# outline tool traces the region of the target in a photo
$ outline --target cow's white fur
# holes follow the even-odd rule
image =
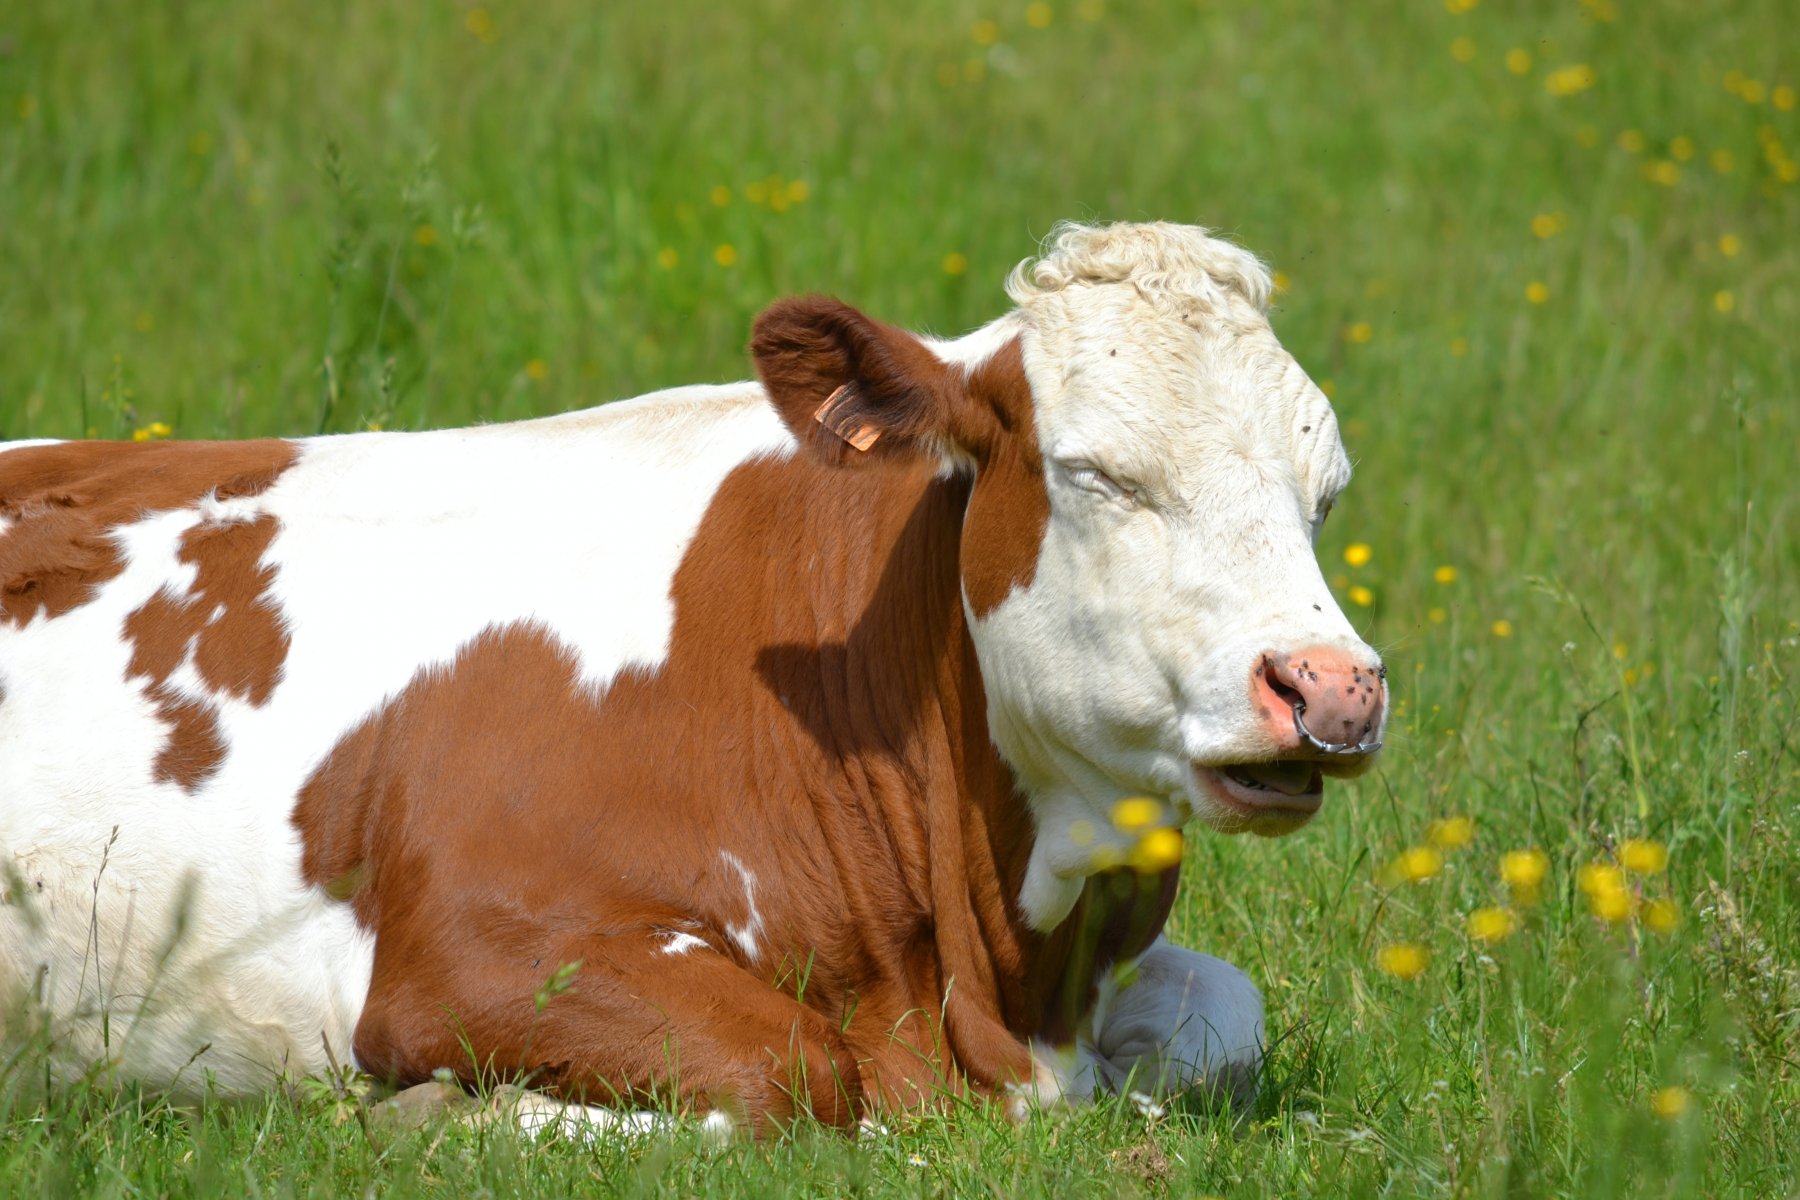
[[[22,894],[0,909],[0,992],[40,996],[64,1074],[104,1060],[153,1085],[191,1093],[207,1075],[226,1093],[257,1092],[278,1073],[316,1073],[349,1047],[369,980],[373,945],[345,907],[301,883],[299,839],[288,821],[296,790],[339,739],[416,676],[489,627],[533,621],[571,650],[583,680],[598,692],[625,668],[653,670],[669,651],[672,576],[721,480],[746,459],[795,453],[795,442],[754,384],[679,389],[547,420],[427,434],[364,434],[304,441],[298,462],[265,494],[147,516],[117,532],[127,567],[75,612],[0,632],[0,862]],[[1243,690],[1254,655],[1280,642],[1344,646],[1374,661],[1331,601],[1310,555],[1317,515],[1349,476],[1329,406],[1267,331],[1267,276],[1251,256],[1182,227],[1068,228],[1009,285],[1020,309],[959,341],[931,343],[948,362],[977,363],[1018,334],[1034,394],[1052,513],[1035,579],[972,627],[990,696],[992,730],[1030,797],[1041,828],[1021,905],[1040,927],[1055,924],[1093,866],[1092,845],[1068,835],[1079,821],[1108,838],[1107,807],[1122,794],[1152,793],[1223,828],[1231,823],[1193,784],[1189,764],[1256,758],[1262,748]],[[282,682],[264,707],[212,693],[190,666],[170,684],[218,706],[227,755],[218,773],[192,794],[150,775],[166,732],[139,680],[96,689],[94,680],[125,678],[124,618],[164,586],[184,592],[194,571],[176,560],[181,536],[199,521],[249,519],[266,511],[282,522],[266,557],[292,641]],[[1160,944],[1144,958],[1142,981],[1109,999],[1086,1067],[1045,1077],[1059,1095],[1089,1079],[1116,1086],[1136,1063],[1192,1062],[1201,1071],[1245,1053],[1261,1015],[1253,990],[1222,963]],[[1131,508],[1099,492],[1091,466],[1142,487],[1147,504]],[[746,894],[745,953],[757,954],[754,879],[740,862]],[[945,445],[946,470],[970,469],[971,457]],[[664,953],[697,949],[676,933]]]

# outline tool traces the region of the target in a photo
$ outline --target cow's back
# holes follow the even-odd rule
[[[0,449],[0,861],[10,901],[0,909],[0,989],[17,1037],[19,992],[39,998],[65,1072],[116,1059],[129,1077],[186,1090],[210,1073],[225,1091],[257,1091],[279,1070],[310,1072],[326,1065],[325,1041],[344,1060],[367,988],[373,943],[348,906],[302,881],[300,841],[291,821],[297,791],[344,734],[420,674],[446,664],[484,629],[532,623],[573,651],[585,682],[602,689],[624,667],[654,668],[667,651],[672,614],[668,583],[720,479],[747,456],[792,445],[757,388],[693,388],[548,420],[428,434],[372,434],[294,442],[111,444],[74,442]]]

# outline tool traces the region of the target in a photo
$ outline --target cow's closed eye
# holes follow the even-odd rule
[[[1135,504],[1139,498],[1139,489],[1119,482],[1105,472],[1090,464],[1082,463],[1064,464],[1063,469],[1070,481],[1080,488],[1112,500],[1127,504]]]

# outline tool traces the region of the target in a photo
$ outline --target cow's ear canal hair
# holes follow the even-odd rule
[[[828,297],[803,297],[777,302],[758,317],[750,347],[758,373],[776,407],[798,440],[829,461],[843,464],[939,448],[955,439],[952,428],[961,407],[967,405],[962,371],[943,362],[914,335],[869,318],[849,305]]]

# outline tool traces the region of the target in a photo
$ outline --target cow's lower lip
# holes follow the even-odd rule
[[[1309,817],[1319,810],[1323,797],[1323,775],[1315,767],[1301,792],[1289,792],[1258,783],[1241,769],[1232,766],[1208,767],[1196,764],[1195,773],[1208,792],[1227,807],[1248,815],[1277,815]]]

